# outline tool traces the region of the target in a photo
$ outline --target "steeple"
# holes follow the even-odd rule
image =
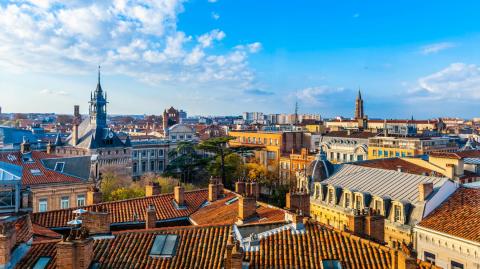
[[[106,123],[107,114],[106,109],[107,102],[106,98],[106,94],[104,95],[101,85],[101,76],[100,71],[102,67],[98,66],[98,79],[96,89],[91,97],[89,113],[90,117],[90,122],[95,125],[99,128],[104,128],[107,126]]]
[[[359,119],[363,119],[364,117],[363,99],[362,98],[360,89],[359,88],[355,104],[355,111],[354,118],[358,120]]]
[[[96,95],[97,95],[102,93],[101,80],[100,81],[101,75],[101,67],[99,64],[98,69],[98,80],[96,89],[95,94]]]
[[[357,100],[362,100],[361,92],[360,89],[358,91]]]

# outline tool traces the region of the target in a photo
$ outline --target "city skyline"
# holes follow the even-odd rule
[[[281,3],[246,1],[235,3],[224,1],[200,1],[114,2],[74,1],[66,5],[55,1],[20,1],[0,3],[0,21],[5,27],[0,32],[0,76],[2,92],[8,92],[1,104],[4,112],[42,112],[69,113],[74,104],[80,104],[82,115],[87,111],[88,94],[96,86],[96,65],[102,65],[102,82],[112,104],[109,108],[110,114],[161,114],[163,108],[172,106],[184,109],[191,115],[238,115],[245,111],[261,111],[265,113],[294,113],[296,99],[300,105],[299,113],[318,113],[325,117],[343,116],[353,117],[356,92],[360,87],[365,103],[365,114],[372,118],[426,118],[453,116],[468,118],[478,116],[475,109],[480,97],[480,54],[474,49],[480,38],[475,11],[479,3],[451,6],[445,1],[404,2],[397,4],[347,2],[343,5],[305,2],[295,5]]]

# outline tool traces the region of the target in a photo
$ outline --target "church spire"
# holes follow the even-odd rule
[[[360,88],[359,87],[358,92],[357,99],[360,100],[362,99],[361,92]]]
[[[98,79],[96,91],[97,94],[102,92],[101,81],[100,76],[101,78],[101,67],[99,64],[98,69]]]

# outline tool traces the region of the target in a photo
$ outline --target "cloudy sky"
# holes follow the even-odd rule
[[[385,117],[392,118],[410,117],[421,118],[444,116],[474,117],[480,115],[480,21],[478,17],[480,1],[446,1],[432,0],[378,1],[370,0],[332,1],[300,0],[296,1],[252,0],[180,0],[134,1],[124,0],[102,1],[80,0],[59,1],[51,0],[0,0],[0,104],[5,112],[44,112],[71,113],[73,104],[80,104],[82,113],[86,113],[89,94],[95,87],[97,66],[102,65],[102,86],[108,92],[110,113],[157,114],[172,105],[186,110],[189,114],[218,115],[239,114],[244,111],[262,111],[268,113],[293,112],[296,99],[302,113],[319,113],[324,116],[352,116],[356,92],[360,87],[365,100],[366,112],[371,118]]]

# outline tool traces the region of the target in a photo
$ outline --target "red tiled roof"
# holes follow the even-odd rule
[[[421,175],[425,173],[428,175],[433,175],[437,173],[432,170],[423,167],[399,158],[387,158],[385,159],[381,159],[369,160],[360,162],[352,163],[352,164],[365,167],[377,168],[389,170],[398,170],[399,167],[401,167],[402,171],[406,173]]]
[[[163,220],[187,217],[194,212],[207,200],[208,193],[207,189],[185,192],[185,208],[178,209],[173,201],[173,193],[118,201],[101,203],[91,206],[81,207],[87,210],[92,211],[97,210],[111,213],[112,223],[140,221],[144,221],[146,209],[151,203],[155,206],[158,220]],[[46,227],[65,227],[67,222],[75,218],[75,216],[72,212],[75,208],[66,209],[43,212],[33,213],[32,218],[33,222]]]
[[[114,268],[118,269],[131,268],[221,268],[226,248],[227,239],[231,231],[231,226],[197,227],[179,227],[159,229],[151,231],[132,231],[116,233],[114,239],[105,239],[95,240],[93,249],[94,253],[93,260],[100,263],[100,268]],[[31,268],[41,256],[53,257],[47,268],[52,269],[56,268],[56,249],[55,245],[58,241],[41,243],[34,243],[25,257],[17,264],[16,268]],[[179,243],[176,249],[176,254],[171,258],[164,258],[150,257],[149,254],[155,238],[159,234],[175,234],[179,235]]]
[[[190,216],[190,218],[196,225],[206,225],[204,224],[212,225],[233,224],[237,221],[238,211],[238,200],[227,205],[226,202],[238,196],[237,194],[231,192],[227,192],[225,197],[214,202],[207,206],[201,208]],[[248,222],[249,224],[253,223],[276,222],[281,222],[285,220],[285,210],[262,203],[258,203],[257,211],[258,217]]]
[[[33,236],[34,234],[33,241],[36,242],[40,242],[53,240],[57,239],[61,239],[62,235],[52,230],[34,223],[32,226]]]
[[[15,223],[16,237],[16,245],[27,242],[28,241],[32,238],[32,223],[30,219],[29,215],[22,215],[24,216],[19,216]]]
[[[375,137],[377,134],[378,133],[368,132],[351,132],[350,135],[348,131],[332,131],[325,134],[324,135],[324,136],[329,137],[339,137],[352,138],[356,138],[367,139],[371,137]]]
[[[76,177],[69,176],[46,168],[45,168],[41,161],[43,159],[59,157],[58,156],[49,154],[39,151],[32,151],[31,155],[33,162],[31,163],[24,163],[22,160],[22,154],[18,151],[14,152],[4,152],[0,153],[0,161],[9,163],[24,167],[23,168],[22,175],[22,185],[30,185],[56,183],[80,183],[85,181],[81,179]],[[41,171],[41,175],[34,175],[31,173],[31,169],[37,169]]]
[[[469,150],[467,151],[447,152],[433,152],[429,154],[432,157],[447,158],[454,159],[473,158],[479,158],[480,156],[480,150]]]
[[[391,268],[391,256],[388,248],[372,242],[347,233],[331,229],[319,224],[314,224],[308,223],[306,226],[306,232],[302,234],[294,234],[289,229],[269,236],[260,240],[260,250],[255,252],[246,252],[246,259],[249,260],[251,268],[321,268],[321,261],[327,259],[340,260],[346,268]]]
[[[480,189],[460,187],[457,191],[418,224],[419,226],[447,234],[476,242],[480,242]]]

